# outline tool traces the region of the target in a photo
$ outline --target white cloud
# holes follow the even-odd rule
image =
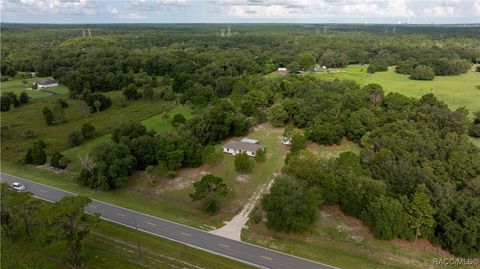
[[[478,16],[480,16],[480,0],[477,0],[473,3],[474,7],[474,12],[475,12],[474,14]]]
[[[433,7],[424,9],[424,12],[426,16],[434,17],[438,17],[453,16],[456,14],[456,10],[454,7],[450,6],[435,6],[437,7]]]
[[[145,16],[137,13],[132,12],[134,13],[124,13],[119,15],[120,18],[132,20],[140,20],[146,18]]]
[[[39,14],[43,13],[48,14],[73,14],[96,15],[95,3],[89,0],[28,0],[12,1],[6,0],[2,5],[5,11],[14,11],[19,12],[19,11],[32,14]]]

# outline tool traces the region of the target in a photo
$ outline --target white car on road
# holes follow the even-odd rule
[[[11,186],[16,190],[20,192],[25,190],[26,189],[25,185],[21,184],[23,183],[14,182]]]

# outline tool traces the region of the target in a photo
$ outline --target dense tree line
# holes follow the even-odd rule
[[[303,89],[283,99],[283,104],[293,124],[304,129],[304,136],[312,141],[323,144],[338,143],[344,136],[361,144],[362,148],[359,156],[352,153],[343,153],[336,160],[326,161],[304,151],[295,150],[287,158],[284,172],[297,184],[306,184],[307,188],[318,188],[323,201],[328,204],[340,204],[343,211],[350,215],[363,218],[378,238],[389,239],[398,237],[413,240],[419,237],[429,238],[458,255],[471,257],[479,254],[480,230],[478,181],[480,174],[480,150],[471,143],[465,134],[475,132],[477,121],[469,123],[467,110],[463,108],[452,111],[442,102],[438,101],[432,94],[427,94],[418,100],[395,93],[385,95],[380,85],[372,84],[361,88],[347,81],[338,82],[313,81],[303,78]],[[292,230],[285,224],[297,218],[294,212],[278,211],[271,204],[280,204],[271,196],[267,196],[264,205],[269,221],[269,226],[277,230]],[[289,85],[297,85],[294,78],[287,78]],[[287,196],[279,200],[289,201]],[[303,214],[310,215],[305,208]]]
[[[2,33],[4,49],[1,54],[2,64],[0,71],[3,76],[13,76],[17,72],[36,72],[38,76],[52,76],[70,89],[72,97],[77,97],[83,93],[119,90],[124,90],[130,99],[139,97],[131,85],[157,87],[157,76],[173,78],[173,92],[185,93],[184,101],[189,100],[193,103],[202,103],[217,96],[226,98],[233,89],[234,80],[243,76],[253,76],[270,72],[279,67],[287,67],[293,71],[310,70],[317,64],[331,68],[343,67],[348,64],[369,63],[369,72],[384,71],[389,65],[406,66],[397,70],[401,73],[410,74],[417,65],[431,66],[436,75],[455,75],[464,72],[480,58],[475,37],[469,29],[458,29],[453,33],[449,27],[410,27],[393,34],[377,32],[381,25],[354,29],[344,25],[332,26],[325,28],[294,26],[234,26],[232,37],[224,38],[219,35],[219,27],[209,26],[198,27],[194,26],[180,28],[160,26],[145,27],[132,25],[135,35],[130,29],[111,26],[95,27],[93,36],[81,37],[81,27],[55,28],[23,26],[29,31],[21,31],[21,27],[6,25]],[[202,94],[191,94],[197,90]]]

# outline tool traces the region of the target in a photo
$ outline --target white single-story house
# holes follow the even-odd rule
[[[283,67],[279,67],[277,70],[277,71],[282,72],[287,72],[287,68]]]
[[[38,90],[39,89],[53,87],[60,85],[55,80],[41,79],[36,82]]]
[[[255,156],[258,150],[265,150],[265,146],[262,145],[257,143],[258,141],[253,139],[245,138],[240,141],[231,141],[227,143],[223,146],[223,152],[235,155],[245,152],[248,156]]]

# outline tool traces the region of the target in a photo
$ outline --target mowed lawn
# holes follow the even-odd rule
[[[411,97],[419,98],[425,94],[432,93],[440,100],[444,101],[452,110],[464,106],[469,109],[470,113],[480,110],[480,88],[480,73],[471,70],[464,74],[456,76],[436,76],[433,81],[424,81],[410,80],[408,75],[394,73],[395,67],[390,67],[387,72],[379,72],[372,74],[366,72],[368,66],[353,65],[343,69],[339,69],[334,72],[326,73],[309,73],[320,79],[351,79],[356,81],[361,85],[365,85],[371,83],[377,83],[383,86],[386,93],[391,92],[397,92],[405,95]]]
[[[82,259],[82,268],[113,268],[118,269],[151,268],[183,268],[190,269],[207,268],[220,269],[229,268],[234,269],[239,268],[244,269],[253,267],[235,261],[178,243],[106,221],[102,220],[98,226],[93,229],[83,242]],[[58,242],[51,245],[41,246],[22,241],[14,244],[9,244],[8,251],[2,251],[2,266],[10,259],[22,264],[28,264],[36,261],[37,268],[69,268],[66,263],[66,249],[65,242]]]
[[[3,95],[4,92],[13,92],[18,95],[23,91],[27,92],[30,98],[35,99],[49,96],[54,95],[59,95],[68,93],[68,88],[62,85],[45,89],[37,90],[31,90],[32,83],[40,79],[52,79],[50,76],[45,78],[34,78],[24,79],[27,81],[27,85],[23,84],[23,79],[19,79],[11,80],[3,82],[0,82],[0,91]]]
[[[174,115],[179,114],[183,114],[186,119],[192,118],[192,112],[190,108],[185,106],[180,105],[174,107],[168,111],[169,118],[166,121],[161,113],[141,121],[143,125],[148,129],[146,130],[152,130],[158,132],[165,131],[173,127],[171,124]],[[80,164],[79,157],[83,157],[90,153],[95,146],[106,142],[110,141],[111,137],[111,133],[108,133],[91,140],[79,146],[71,148],[61,152],[62,154],[66,156],[72,160],[72,164],[70,166],[70,171],[76,172],[80,170]]]

